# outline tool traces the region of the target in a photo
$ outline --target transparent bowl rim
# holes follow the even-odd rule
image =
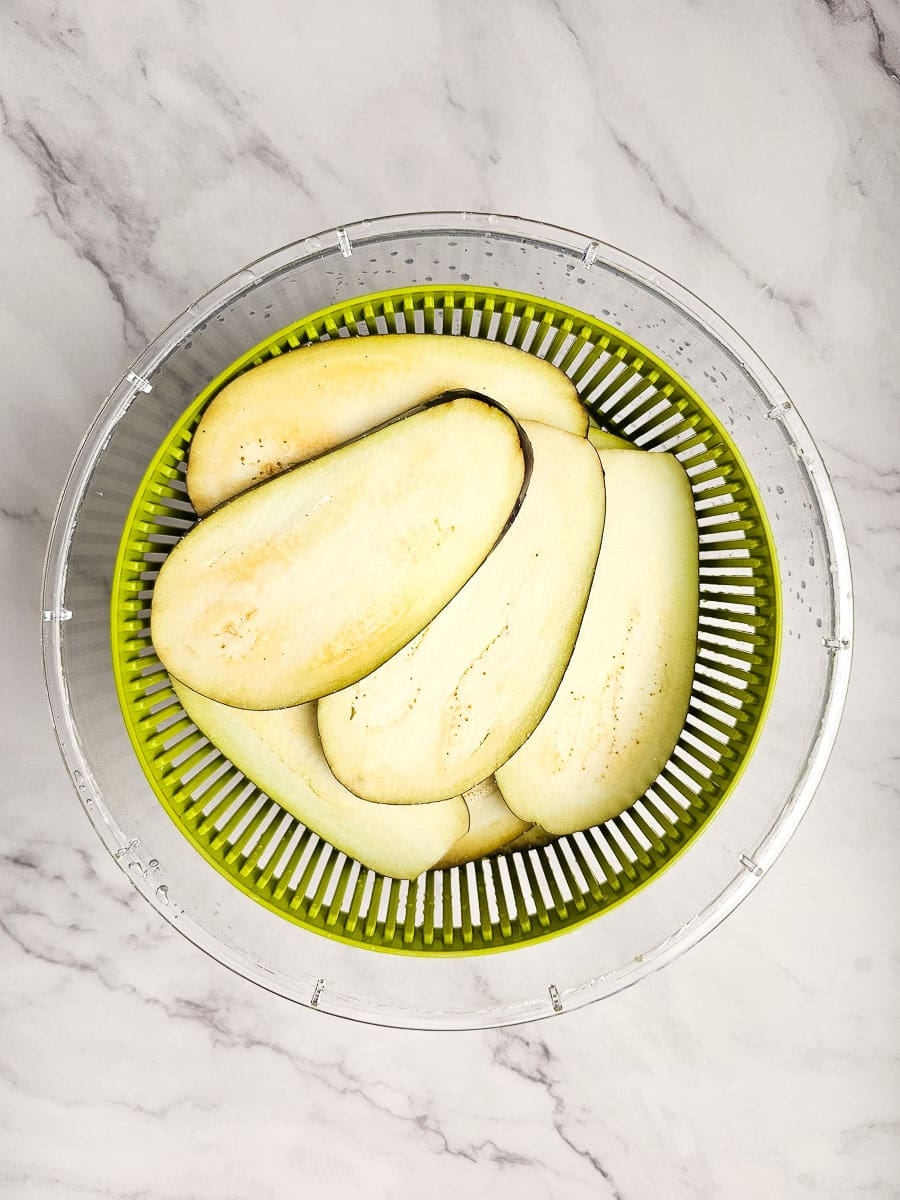
[[[323,1008],[307,995],[292,991],[185,914],[171,908],[145,878],[128,873],[125,836],[99,792],[67,701],[61,657],[60,627],[67,615],[63,606],[67,557],[84,487],[113,427],[147,389],[147,378],[202,324],[279,271],[336,247],[342,250],[399,233],[491,233],[578,254],[587,268],[596,262],[664,298],[716,341],[764,393],[788,431],[802,461],[822,514],[833,581],[834,627],[825,644],[834,649],[831,682],[810,753],[777,820],[755,854],[751,869],[742,870],[685,925],[641,957],[641,961],[591,981],[566,1003],[567,1012],[623,990],[677,958],[718,926],[754,889],[793,836],[824,774],[839,728],[850,679],[853,621],[853,592],[848,545],[832,483],[813,438],[778,378],[728,321],[695,294],[652,265],[611,244],[570,229],[514,215],[461,211],[435,211],[393,214],[338,226],[283,245],[232,273],[183,310],[138,356],[110,391],[79,446],[61,492],[52,523],[44,565],[41,595],[41,638],[43,670],[55,735],[72,783],[97,833],[127,878],[165,920],[215,960],[270,991],[308,1007],[371,1024],[413,1028],[462,1029],[515,1024],[555,1015],[551,1007],[526,1005],[486,1020],[484,1012],[440,1022],[399,1020],[364,1013],[351,1006]]]

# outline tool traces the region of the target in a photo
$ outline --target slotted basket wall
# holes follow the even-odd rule
[[[455,954],[504,949],[560,933],[624,900],[655,877],[696,835],[727,796],[757,738],[777,663],[780,632],[776,557],[762,504],[733,443],[694,390],[657,356],[607,324],[561,305],[492,288],[399,288],[309,315],[255,347],[220,375],[189,408],[153,459],[137,495],[123,534],[112,600],[113,651],[120,701],[135,749],[160,801],[196,848],[240,889],[274,911],[310,929],[369,948],[419,954]],[[323,841],[248,781],[184,714],[149,639],[152,584],[169,550],[196,522],[183,479],[192,435],[208,402],[239,373],[316,340],[397,333],[412,336],[422,332],[500,340],[552,362],[571,377],[597,423],[646,450],[676,453],[690,476],[700,532],[700,613],[698,651],[689,714],[675,751],[657,781],[626,813],[584,833],[559,838],[549,846],[496,856],[448,870],[431,870],[412,882],[383,878]]]
[[[571,231],[493,214],[436,213],[386,217],[310,236],[245,268],[193,304],[143,351],[103,404],[74,461],[51,530],[41,601],[43,661],[53,723],[74,787],[96,831],[131,883],[166,920],[207,953],[257,984],[320,1011],[392,1026],[441,1029],[482,1027],[552,1016],[619,991],[686,951],[748,896],[789,840],[815,792],[836,734],[849,678],[852,600],[846,544],[832,490],[814,443],[777,379],[727,323],[677,283],[621,251]],[[501,337],[565,364],[602,425],[644,447],[676,450],[692,477],[702,537],[702,614],[693,701],[685,732],[664,776],[625,817],[535,854],[499,858],[403,884],[379,880],[320,843],[233,773],[182,719],[144,633],[155,571],[193,519],[181,482],[185,449],[199,406],[226,375],[313,338],[434,330],[458,336]],[[361,940],[388,953],[362,953]],[[110,654],[110,611],[116,632]]]

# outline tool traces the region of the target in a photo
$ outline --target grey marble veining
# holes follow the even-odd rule
[[[896,333],[900,308],[900,10],[892,0],[767,0],[755,5],[544,0],[321,6],[165,0],[155,6],[7,1],[0,73],[3,422],[0,528],[7,568],[0,576],[5,670],[0,896],[0,1193],[11,1200],[223,1200],[404,1195],[696,1200],[840,1200],[900,1196],[900,1073],[897,1012],[898,791],[897,720],[900,376]],[[144,344],[191,300],[245,262],[291,239],[368,216],[437,207],[513,212],[581,230],[649,260],[707,300],[738,328],[781,378],[820,445],[838,491],[853,556],[858,615],[853,688],[832,764],[807,819],[773,872],[724,926],[677,964],[603,1004],[535,1026],[479,1034],[439,1035],[368,1029],[293,1007],[226,972],[167,927],[128,886],[85,820],[54,748],[38,662],[38,586],[49,521],[73,451],[104,395]]]

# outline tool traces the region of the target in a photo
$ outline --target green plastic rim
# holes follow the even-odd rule
[[[435,286],[384,291],[307,316],[256,345],[219,375],[187,408],[151,461],[129,511],[115,564],[111,603],[111,644],[116,687],[126,727],[143,772],[169,816],[197,851],[242,892],[277,915],[316,933],[363,948],[417,956],[459,956],[511,949],[559,935],[610,910],[656,878],[699,834],[736,785],[761,732],[775,680],[781,643],[780,586],[774,542],[761,498],[733,441],[699,395],[662,359],[619,330],[585,313],[533,296],[487,287]],[[325,842],[250,782],[184,714],[148,636],[153,582],[168,553],[197,520],[183,481],[190,443],[205,407],[226,384],[248,369],[310,343],[340,337],[423,332],[501,340],[556,364],[569,375],[598,425],[646,450],[674,452],[690,476],[700,535],[700,608],[697,657],[687,721],[671,758],[653,786],[621,816],[538,849],[493,856],[446,871],[429,870],[411,882],[380,876]]]

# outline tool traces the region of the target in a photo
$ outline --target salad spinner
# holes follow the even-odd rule
[[[248,266],[193,304],[142,353],[105,402],[81,445],[59,503],[49,543],[42,598],[43,659],[53,721],[74,786],[94,827],[131,882],[172,925],[222,963],[262,986],[319,1011],[400,1027],[467,1028],[516,1023],[571,1010],[631,985],[697,942],[741,902],[775,861],[811,800],[835,737],[848,682],[852,615],[848,552],[834,495],[814,442],[778,381],[728,324],[694,296],[650,266],[588,236],[517,218],[467,212],[388,217],[341,227],[284,247]],[[154,581],[170,550],[197,520],[183,481],[192,436],[207,403],[238,374],[314,341],[389,334],[473,337],[502,341],[550,361],[568,374],[597,424],[646,451],[675,453],[690,478],[700,533],[700,617],[690,707],[678,743],[655,783],[622,816],[539,848],[508,853],[404,881],[381,877],[327,843],[248,780],[183,712],[148,635]]]

